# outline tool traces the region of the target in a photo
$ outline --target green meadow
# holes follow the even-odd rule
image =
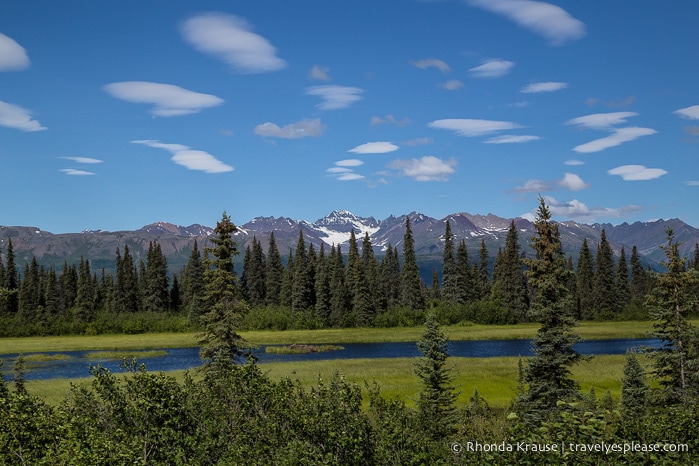
[[[273,378],[291,378],[308,387],[317,384],[319,377],[328,380],[336,370],[350,381],[358,383],[363,389],[365,382],[378,384],[384,397],[396,397],[413,406],[419,382],[413,371],[414,358],[392,358],[387,359],[348,359],[305,362],[279,362],[259,364]],[[13,338],[0,338],[0,354],[19,353],[36,353],[52,351],[100,351],[104,359],[142,357],[158,349],[196,346],[197,340],[195,333],[160,333],[156,334]],[[506,408],[516,395],[518,357],[469,358],[451,357],[455,378],[454,384],[458,387],[460,403],[467,403],[475,388],[492,407]],[[244,337],[258,345],[287,345],[295,343],[324,344],[412,341],[418,340],[423,332],[423,327],[381,329],[370,328],[241,332]],[[574,367],[573,374],[585,394],[593,387],[600,399],[609,390],[614,398],[619,399],[624,355],[606,355],[595,357]],[[538,328],[536,324],[502,325],[473,325],[443,326],[445,332],[451,340],[472,340],[532,338]],[[584,322],[577,328],[583,339],[628,338],[644,338],[652,328],[650,322]],[[90,378],[78,379],[56,379],[26,382],[29,390],[52,404],[60,403],[68,393],[71,384],[89,384]],[[30,360],[39,361],[58,356],[40,354],[28,356]],[[172,375],[181,380],[185,371],[173,371]],[[10,372],[12,368],[5,366],[3,371]]]
[[[419,380],[413,371],[415,360],[411,358],[391,358],[387,359],[349,359],[302,362],[277,362],[260,364],[261,369],[274,379],[288,378],[299,381],[305,387],[316,385],[320,379],[329,380],[336,371],[349,381],[359,384],[366,397],[365,382],[371,385],[375,382],[379,385],[383,397],[398,398],[411,407],[419,390]],[[459,393],[458,403],[467,403],[475,388],[492,408],[506,409],[516,396],[518,357],[471,358],[454,357],[449,359],[453,367],[454,383]],[[624,355],[606,355],[594,357],[573,367],[573,377],[580,385],[582,393],[588,393],[593,386],[598,400],[609,390],[614,399],[619,400],[624,360]],[[75,379],[56,379],[25,382],[28,390],[51,404],[57,404],[68,395],[71,384],[89,385],[91,378]],[[174,371],[169,374],[181,381],[185,371]],[[197,370],[191,372],[195,377]]]
[[[58,336],[42,337],[0,338],[0,354],[97,350],[123,351],[128,350],[143,350],[197,346],[197,333],[147,333],[134,335]],[[323,344],[416,341],[420,338],[424,330],[422,326],[415,327],[325,329],[315,330],[253,331],[245,331],[240,334],[253,343],[261,345],[284,345],[296,343]],[[466,323],[462,325],[443,326],[442,328],[450,340],[460,340],[528,339],[534,336],[539,324],[529,323],[510,325],[483,325]],[[646,337],[653,325],[648,321],[626,321],[624,322],[584,322],[576,329],[583,339],[638,338]],[[699,321],[693,321],[696,326]]]

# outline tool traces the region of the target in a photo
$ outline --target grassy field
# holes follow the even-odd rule
[[[152,334],[42,337],[10,338],[0,338],[0,355],[5,354],[56,351],[108,350],[113,351],[140,350],[197,346],[197,335],[193,333],[157,333]],[[418,341],[424,330],[422,326],[405,328],[366,328],[240,332],[243,336],[252,342],[260,345],[304,343],[311,344],[338,344],[349,343]],[[535,335],[538,325],[533,323],[512,325],[459,325],[442,327],[446,334],[452,340],[528,339]],[[651,322],[628,321],[630,322],[583,322],[577,329],[583,339],[634,338],[643,338],[651,329]]]
[[[336,371],[350,381],[359,384],[365,396],[364,382],[371,384],[375,381],[380,386],[382,397],[402,399],[408,406],[413,406],[419,389],[419,380],[414,373],[414,358],[392,358],[388,359],[355,359],[302,362],[267,363],[259,365],[272,379],[288,378],[299,381],[305,388],[317,384],[319,378],[328,381]],[[458,387],[460,405],[467,403],[475,388],[492,408],[506,408],[516,396],[518,357],[472,358],[452,357],[450,361],[454,367],[455,383]],[[619,400],[624,360],[624,355],[607,355],[595,357],[573,368],[574,379],[580,383],[582,393],[588,393],[593,386],[599,400],[609,390],[615,399]],[[67,396],[71,384],[90,384],[91,378],[77,379],[58,379],[26,382],[28,390],[51,404],[58,404]],[[173,371],[171,375],[182,380],[185,371]]]

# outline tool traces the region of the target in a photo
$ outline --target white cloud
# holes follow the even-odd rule
[[[676,110],[673,113],[683,118],[692,119],[699,119],[699,105],[692,106]]]
[[[363,144],[347,151],[359,154],[374,154],[387,153],[392,152],[400,148],[398,146],[389,142],[371,142]]]
[[[353,171],[352,169],[344,167],[336,166],[337,167],[332,167],[327,169],[326,172],[332,174],[337,174],[352,173]]]
[[[155,148],[164,149],[172,154],[171,160],[191,170],[195,170],[202,171],[206,173],[220,173],[234,171],[233,167],[222,162],[207,152],[192,149],[187,146],[179,144],[172,144],[162,143],[156,140],[133,140],[132,143],[140,144]]]
[[[568,41],[582,38],[585,34],[585,24],[574,18],[563,9],[555,5],[539,1],[527,0],[467,0],[470,5],[504,16],[520,25],[545,38],[553,45],[562,45]]]
[[[641,181],[655,179],[660,177],[668,173],[666,170],[658,168],[648,168],[642,165],[624,165],[608,170],[607,174],[621,176],[624,181]]]
[[[438,59],[425,59],[414,62],[413,61],[413,65],[421,69],[425,69],[431,67],[437,68],[439,70],[443,73],[447,73],[451,71],[449,65],[443,61]]]
[[[550,190],[550,184],[540,180],[529,180],[522,186],[516,187],[510,192],[519,193],[535,192],[538,193]]]
[[[469,73],[473,76],[479,78],[495,78],[503,76],[508,73],[515,64],[510,61],[499,59],[493,59],[485,61],[480,65],[469,70]]]
[[[578,160],[572,159],[564,161],[564,164],[570,166],[580,166],[585,164],[585,162]]]
[[[402,175],[412,177],[417,181],[447,181],[449,176],[455,172],[454,168],[457,164],[456,160],[452,159],[446,161],[433,156],[425,156],[419,159],[397,160],[392,161],[388,166],[389,168],[400,171]]]
[[[445,129],[455,131],[458,135],[470,137],[482,136],[496,132],[506,130],[521,128],[522,126],[512,122],[476,119],[444,119],[440,120],[436,120],[428,124],[428,127],[440,129]]]
[[[569,84],[561,82],[538,82],[536,83],[531,83],[526,86],[519,91],[522,93],[531,93],[554,92],[566,88]]]
[[[577,125],[584,128],[603,130],[611,130],[615,126],[624,123],[626,123],[628,118],[639,115],[635,112],[613,112],[611,113],[603,113],[593,114],[575,118],[567,121],[566,124],[573,125]]]
[[[684,184],[688,186],[699,186],[699,180],[694,180],[690,181],[685,181]]]
[[[268,122],[259,125],[254,128],[254,133],[263,136],[290,139],[294,139],[306,137],[318,137],[322,135],[325,129],[325,125],[323,125],[320,119],[311,119],[307,120],[303,120],[280,127],[274,123]]]
[[[251,26],[244,20],[236,16],[218,13],[208,13],[192,17],[187,20],[182,27],[182,33],[186,41],[200,51],[214,56],[231,65],[234,70],[240,73],[260,73],[280,70],[287,66],[286,61],[276,56],[276,48],[269,43],[265,38],[251,31]]]
[[[313,86],[306,89],[306,94],[320,97],[323,101],[316,106],[322,110],[332,110],[345,108],[362,99],[360,94],[364,92],[360,88],[335,85],[323,85],[321,86]]]
[[[335,162],[335,165],[341,167],[353,167],[360,166],[364,164],[364,162],[358,159],[344,159],[346,160],[342,160]]]
[[[376,116],[372,116],[370,124],[372,125],[393,124],[400,127],[406,126],[410,123],[410,119],[406,117],[398,121],[393,115],[389,114],[383,118]]]
[[[523,143],[527,142],[542,139],[538,136],[530,135],[503,135],[487,139],[485,143],[495,144],[516,143]]]
[[[352,181],[366,179],[363,175],[352,172],[350,173],[344,173],[336,178],[340,181]]]
[[[452,91],[460,88],[463,87],[463,83],[460,81],[453,79],[441,84],[440,83],[440,87],[444,88],[444,89]]]
[[[64,169],[59,169],[59,171],[67,175],[76,176],[84,176],[95,175],[95,173],[87,171],[74,169],[70,168],[66,168]]]
[[[26,50],[13,39],[1,33],[0,34],[0,71],[12,71],[27,69],[31,63],[26,53]]]
[[[592,153],[601,151],[608,148],[617,146],[626,142],[630,142],[643,136],[651,135],[657,133],[657,131],[650,128],[634,127],[623,128],[615,129],[613,133],[606,137],[594,140],[584,144],[574,147],[573,150],[579,153]]]
[[[46,130],[47,128],[41,125],[38,121],[31,118],[31,111],[19,106],[1,101],[0,102],[0,126],[3,126],[21,130],[27,132],[32,132]]]
[[[102,88],[113,97],[135,103],[146,103],[155,105],[150,112],[154,115],[166,117],[186,115],[198,112],[203,109],[221,105],[225,100],[213,95],[200,93],[185,89],[175,85],[150,82],[133,81],[110,83]]]
[[[642,211],[643,207],[636,205],[623,206],[618,208],[600,207],[589,207],[584,203],[576,199],[569,201],[559,201],[549,196],[544,196],[545,201],[554,217],[561,217],[585,222],[593,221],[599,218],[618,217],[624,217]]]
[[[582,180],[577,174],[565,173],[563,179],[557,183],[562,187],[568,189],[572,191],[578,191],[587,189],[591,186]]]
[[[329,67],[323,67],[316,65],[310,70],[308,78],[310,79],[326,81],[330,81],[331,79],[329,75]]]
[[[77,163],[88,164],[94,164],[103,163],[103,160],[93,158],[83,157],[76,157],[67,156],[63,157],[60,157],[61,159],[70,160]]]

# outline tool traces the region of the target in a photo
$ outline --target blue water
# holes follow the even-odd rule
[[[326,360],[337,359],[415,357],[420,355],[414,342],[395,342],[391,343],[362,343],[340,344],[344,350],[294,355],[265,353],[263,346],[253,352],[260,363],[272,362]],[[37,363],[26,363],[27,371],[25,377],[28,380],[89,377],[89,366],[99,364],[113,372],[120,372],[122,361],[96,359],[91,356],[92,351],[80,351],[76,352],[42,352],[41,354],[54,355],[58,354],[70,356],[68,360],[49,361]],[[532,356],[531,340],[484,340],[480,341],[449,341],[449,355],[460,357]],[[199,348],[165,348],[166,355],[139,359],[138,363],[144,363],[150,372],[191,369],[200,366]],[[613,339],[611,340],[591,340],[583,341],[575,345],[575,349],[582,354],[598,355],[624,354],[630,349],[651,346],[658,346],[660,341],[652,339]],[[18,354],[0,355],[0,360],[4,360],[3,371],[7,380],[12,378],[12,366]]]

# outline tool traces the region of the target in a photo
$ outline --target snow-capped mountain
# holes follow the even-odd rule
[[[475,258],[483,241],[492,258],[503,245],[511,222],[515,223],[524,253],[531,255],[533,251],[527,246],[535,232],[532,222],[523,218],[507,219],[492,214],[474,215],[467,213],[455,213],[441,219],[436,219],[417,212],[378,220],[372,217],[361,217],[345,210],[337,210],[313,222],[282,217],[257,217],[239,226],[235,237],[240,251],[244,252],[255,237],[267,249],[272,231],[281,254],[286,255],[295,249],[301,232],[306,246],[313,244],[317,252],[322,245],[327,251],[332,244],[346,252],[350,235],[353,230],[360,248],[365,234],[369,235],[376,254],[380,256],[385,252],[389,244],[402,250],[406,219],[410,219],[417,259],[437,268],[443,251],[445,224],[450,221],[455,245],[464,240],[471,258]],[[12,238],[17,263],[22,266],[34,256],[43,264],[61,268],[64,262],[78,262],[81,256],[91,260],[94,266],[110,269],[113,265],[116,249],[127,245],[136,259],[144,258],[150,241],[159,241],[172,270],[177,270],[186,263],[195,239],[199,242],[200,249],[206,246],[207,240],[213,233],[213,228],[197,224],[185,227],[164,222],[157,222],[133,231],[110,232],[99,230],[86,230],[81,233],[53,234],[34,227],[0,227],[0,256],[4,253],[8,238]],[[683,255],[693,257],[695,244],[699,243],[699,230],[677,219],[618,224],[594,224],[590,225],[567,221],[559,224],[564,251],[575,259],[585,238],[593,252],[603,228],[616,255],[625,246],[628,256],[634,244],[649,263],[656,264],[663,260],[664,254],[660,246],[665,244],[667,227],[675,230],[675,238],[682,243],[680,250]]]

